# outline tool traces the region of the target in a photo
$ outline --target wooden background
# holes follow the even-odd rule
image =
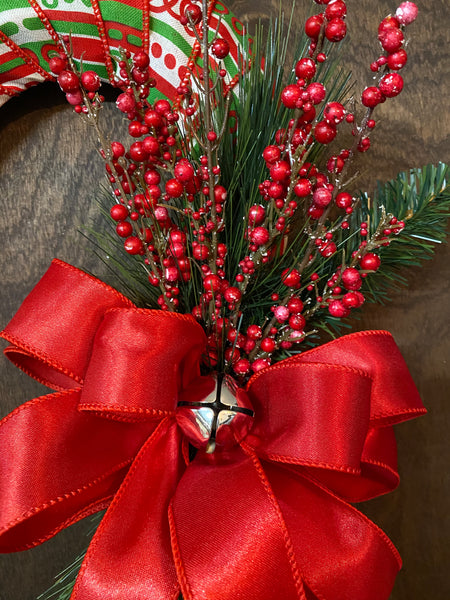
[[[405,565],[397,581],[391,600],[445,600],[450,597],[450,584],[447,577],[450,554],[448,440],[450,427],[448,402],[450,345],[449,327],[450,303],[450,248],[445,246],[438,249],[436,257],[420,270],[410,270],[410,287],[395,295],[394,302],[387,306],[368,307],[357,328],[389,329],[394,335],[412,372],[429,412],[428,416],[398,427],[399,459],[402,482],[397,492],[363,505],[363,510],[388,533],[400,550]],[[95,208],[91,205],[92,192],[102,175],[102,167],[92,150],[95,138],[71,112],[56,89],[40,86],[0,109],[0,256],[1,272],[0,323],[5,324],[55,256],[102,276],[102,267],[77,229],[89,219],[95,219]],[[448,51],[450,26],[447,0],[422,0],[418,21],[410,27],[411,42],[408,48],[411,62],[404,71],[406,88],[399,98],[389,101],[377,112],[381,121],[376,129],[373,148],[367,156],[361,184],[371,190],[376,179],[387,180],[401,170],[440,160],[449,162],[449,70]],[[83,533],[87,526],[82,522],[37,549],[16,555],[0,557],[0,600],[32,600],[49,585],[52,579],[84,546]],[[348,0],[348,22],[353,37],[345,51],[361,90],[370,80],[368,65],[376,56],[376,28],[379,20],[397,6],[385,0]],[[22,374],[4,359],[0,359],[0,417],[27,399],[42,393],[42,388]],[[227,4],[243,20],[251,23],[277,13],[278,0],[234,0]],[[296,22],[300,28],[309,3],[300,1],[296,14]],[[288,11],[292,2],[284,0],[283,5]]]

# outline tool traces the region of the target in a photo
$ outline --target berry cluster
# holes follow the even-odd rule
[[[186,4],[182,24],[194,34],[203,66],[191,63],[188,74],[179,84],[175,105],[165,99],[148,101],[149,90],[157,84],[150,75],[150,57],[143,50],[133,55],[123,50],[116,79],[121,91],[115,104],[128,120],[129,145],[106,139],[98,123],[98,109],[103,99],[98,92],[100,81],[93,71],[78,72],[71,55],[70,40],[64,39],[66,54],[53,57],[50,65],[70,103],[96,127],[114,201],[110,212],[118,236],[123,239],[124,250],[142,261],[150,285],[157,289],[157,303],[162,310],[190,312],[203,324],[208,338],[205,365],[241,380],[265,367],[316,331],[308,325],[319,310],[334,318],[345,318],[365,301],[361,290],[365,276],[378,270],[381,263],[378,251],[405,227],[392,215],[384,214],[375,230],[363,221],[356,232],[349,227],[357,200],[347,189],[346,173],[352,159],[370,147],[368,134],[375,124],[372,113],[376,105],[400,92],[403,82],[397,72],[405,63],[403,28],[416,17],[417,8],[410,2],[401,3],[395,17],[386,17],[379,26],[379,38],[386,54],[370,67],[374,70],[384,69],[377,86],[364,89],[361,100],[366,112],[360,123],[343,100],[330,98],[320,78],[320,67],[329,57],[324,53],[325,42],[337,43],[346,36],[346,6],[343,0],[315,0],[325,11],[308,19],[304,28],[311,41],[306,55],[294,65],[295,80],[282,89],[280,100],[289,115],[288,122],[274,133],[274,139],[262,152],[268,174],[246,212],[244,250],[235,265],[230,263],[225,234],[227,191],[221,178],[220,145],[226,132],[232,85],[223,62],[230,52],[229,43],[218,35],[219,26],[212,38],[206,35],[208,2]],[[268,301],[269,315],[259,324],[245,308],[255,280],[272,269],[277,270],[277,281]],[[354,145],[327,155],[328,145],[335,140],[341,127],[350,127]],[[352,255],[335,260],[344,236],[359,235],[361,240]],[[298,235],[298,222],[305,240],[301,256],[289,251],[292,236]],[[221,121],[214,111],[221,105]]]

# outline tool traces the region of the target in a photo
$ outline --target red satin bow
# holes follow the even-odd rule
[[[181,591],[186,600],[288,600],[317,598],[321,600],[387,600],[401,562],[395,547],[380,529],[346,502],[365,500],[392,490],[397,484],[395,439],[391,425],[426,412],[399,351],[388,332],[366,332],[349,335],[268,368],[251,378],[247,391],[255,412],[254,425],[245,439],[235,447],[209,455],[199,450],[191,463],[187,457],[187,444],[174,418],[179,397],[197,400],[201,384],[199,362],[206,341],[202,328],[189,316],[139,309],[112,288],[61,261],[55,261],[2,334],[12,344],[5,351],[9,359],[34,378],[58,391],[26,403],[0,422],[0,548],[4,553],[33,547],[84,516],[109,507],[88,549],[71,600],[175,600]]]

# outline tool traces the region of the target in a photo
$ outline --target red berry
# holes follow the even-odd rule
[[[385,51],[389,53],[392,53],[400,49],[402,45],[404,40],[404,36],[401,30],[396,28],[390,28],[378,36],[382,46]]]
[[[277,162],[272,166],[270,170],[270,174],[271,178],[275,181],[283,181],[289,177],[291,173],[290,167],[288,162],[282,160]]]
[[[161,100],[157,100],[154,104],[154,110],[160,115],[166,115],[171,110],[171,106],[169,102],[168,101],[164,99],[159,99]]]
[[[228,42],[224,38],[219,38],[213,42],[211,49],[213,54],[219,59],[223,59],[228,55],[230,51],[230,47]]]
[[[379,86],[382,93],[387,97],[394,97],[398,95],[402,91],[403,87],[403,80],[402,76],[398,73],[387,73],[380,81]]]
[[[306,321],[304,317],[300,314],[292,314],[289,319],[289,326],[294,330],[303,330],[306,324]]]
[[[52,73],[59,75],[66,67],[67,63],[67,60],[59,56],[53,56],[49,61],[49,67]]]
[[[331,102],[326,105],[324,111],[324,118],[328,123],[335,124],[342,122],[345,117],[345,108],[341,103],[337,102]]]
[[[352,267],[348,267],[343,271],[342,276],[342,282],[345,288],[349,290],[359,290],[362,284],[362,280],[360,274],[358,270]]]
[[[345,209],[351,206],[353,202],[353,198],[350,193],[345,192],[341,192],[336,196],[336,200],[335,201],[337,206],[342,209]]]
[[[399,22],[404,25],[408,25],[413,22],[416,18],[418,13],[418,9],[415,3],[408,1],[402,2],[396,11],[396,16]]]
[[[299,313],[302,311],[304,306],[302,301],[298,298],[297,297],[293,297],[288,301],[287,305],[291,313]]]
[[[249,339],[253,340],[257,340],[262,338],[262,330],[260,326],[256,325],[250,325],[247,330],[246,334]]]
[[[312,189],[312,185],[310,180],[305,178],[300,178],[294,187],[294,193],[299,197],[306,197],[311,193]]]
[[[125,150],[124,145],[119,142],[115,141],[111,143],[111,149],[112,151],[113,159],[116,160],[125,154]]]
[[[74,92],[79,89],[79,82],[78,78],[76,74],[72,72],[67,70],[62,70],[58,76],[57,80],[60,87],[63,92],[68,93]]]
[[[398,50],[398,51],[391,54],[387,57],[387,64],[390,69],[395,70],[399,70],[404,67],[407,61],[407,52],[403,49]]]
[[[83,102],[83,98],[82,94],[80,90],[77,90],[73,92],[66,93],[66,101],[73,106],[78,106],[82,104]]]
[[[121,221],[125,220],[128,216],[129,212],[127,208],[124,205],[120,204],[115,204],[110,210],[111,217],[116,221]]]
[[[185,10],[185,14],[186,18],[190,18],[194,25],[198,24],[201,21],[202,17],[202,11],[200,7],[200,6],[192,3],[188,4]]]
[[[313,104],[316,105],[323,101],[326,95],[326,91],[323,85],[318,82],[314,82],[307,86],[306,90]]]
[[[241,291],[237,288],[237,287],[231,286],[224,291],[223,295],[226,301],[231,304],[236,304],[241,299],[242,295]]]
[[[332,300],[328,305],[328,310],[331,315],[338,318],[342,318],[348,316],[349,312],[349,311],[343,304],[340,300]]]
[[[301,98],[303,92],[296,84],[287,85],[283,90],[281,94],[281,100],[284,105],[288,108],[294,109]]]
[[[147,136],[142,142],[145,150],[148,154],[156,156],[160,154],[160,146],[156,138],[152,136]]]
[[[81,78],[81,82],[83,86],[87,91],[94,92],[98,90],[101,84],[101,80],[97,73],[91,70],[82,73]]]
[[[283,270],[281,279],[283,284],[288,287],[293,287],[291,288],[297,289],[300,285],[301,280],[301,276],[298,270],[294,268],[288,269]]]
[[[359,263],[362,269],[372,271],[377,271],[380,266],[381,262],[379,256],[373,253],[367,253],[360,259]]]
[[[307,81],[313,78],[316,72],[316,66],[314,62],[311,58],[301,58],[297,63],[295,67],[295,74],[297,78]]]
[[[345,3],[343,0],[335,0],[333,3],[329,3],[325,11],[325,17],[327,20],[331,20],[335,18],[341,18],[345,17],[347,11]]]
[[[127,253],[134,255],[138,254],[142,251],[143,247],[142,241],[138,238],[134,236],[131,236],[126,239],[124,243],[124,247]]]
[[[249,210],[248,220],[251,225],[257,225],[263,222],[265,218],[266,214],[265,209],[260,205],[253,205]]]
[[[263,154],[262,154],[265,161],[270,164],[274,163],[279,160],[281,156],[281,152],[279,148],[277,146],[273,145],[269,145],[264,149]]]
[[[195,259],[200,260],[206,260],[209,256],[209,248],[207,245],[203,244],[197,244],[197,245],[193,247],[193,255]]]
[[[305,32],[307,36],[313,39],[318,39],[320,32],[324,19],[322,14],[318,14],[312,16],[308,18],[305,24]]]
[[[345,21],[339,18],[335,18],[328,22],[325,28],[325,36],[329,41],[334,42],[339,42],[345,37],[346,33],[346,25]]]
[[[205,289],[206,290],[210,292],[216,293],[220,290],[221,286],[221,282],[220,278],[216,275],[215,274],[211,274],[206,276],[203,280],[203,285]]]
[[[186,159],[182,159],[177,162],[174,168],[174,173],[177,180],[183,183],[190,181],[194,178],[195,172],[193,167],[190,162]]]
[[[251,365],[251,367],[254,373],[261,371],[261,370],[270,366],[270,360],[268,359],[259,358],[254,361]]]
[[[363,105],[367,107],[373,108],[383,101],[383,95],[379,88],[374,86],[372,86],[364,89],[362,93],[361,100]]]
[[[313,201],[315,205],[321,208],[327,207],[330,203],[332,199],[332,192],[326,188],[322,187],[315,190],[313,194]]]
[[[131,159],[136,162],[142,162],[146,159],[147,155],[147,154],[144,147],[142,142],[138,141],[131,144],[129,151],[129,154]]]
[[[117,224],[116,228],[116,232],[120,237],[124,237],[125,238],[131,235],[133,231],[133,229],[131,223],[127,221],[122,221]]]
[[[124,113],[129,113],[135,110],[135,99],[131,94],[123,93],[118,96],[116,101],[116,105],[119,110]]]
[[[266,337],[262,339],[260,345],[261,349],[265,352],[270,353],[275,349],[276,345],[274,340],[275,339]]]
[[[146,69],[149,65],[150,61],[149,56],[146,52],[141,50],[142,51],[139,51],[134,55],[133,60],[134,65],[140,69]]]
[[[315,138],[319,143],[326,144],[330,143],[335,137],[337,132],[335,126],[330,124],[325,121],[321,121],[316,124],[314,131]]]
[[[144,119],[146,126],[158,128],[163,124],[163,121],[160,114],[154,110],[150,109],[149,109],[145,112]]]
[[[348,292],[344,295],[342,299],[342,304],[348,309],[360,307],[364,302],[364,297],[361,293],[357,291]]]
[[[179,198],[183,193],[184,188],[183,187],[182,183],[181,183],[176,179],[171,179],[167,181],[165,188],[166,193],[167,193],[170,198]]]
[[[400,25],[400,23],[397,18],[391,15],[389,15],[389,16],[382,20],[378,28],[378,36],[379,38],[387,32],[392,29],[399,29]]]
[[[251,241],[258,246],[261,246],[265,244],[269,241],[270,237],[269,231],[264,227],[257,227],[251,231],[250,236]]]

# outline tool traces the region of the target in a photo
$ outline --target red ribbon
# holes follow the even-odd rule
[[[136,308],[128,299],[96,279],[56,259],[2,334],[12,344],[4,352],[22,370],[57,391],[24,404],[0,422],[0,551],[18,551],[40,544],[68,525],[100,509],[109,507],[90,545],[71,600],[175,600],[181,591],[185,600],[299,600],[387,600],[401,562],[397,550],[382,531],[348,503],[365,500],[392,490],[398,483],[395,440],[391,425],[425,412],[404,361],[389,332],[355,333],[281,362],[253,376],[246,389],[255,413],[254,425],[241,443],[210,455],[199,450],[191,463],[187,456],[187,443],[175,417],[178,399],[197,401],[211,382],[200,377],[200,359],[206,340],[202,327],[190,316]]]

